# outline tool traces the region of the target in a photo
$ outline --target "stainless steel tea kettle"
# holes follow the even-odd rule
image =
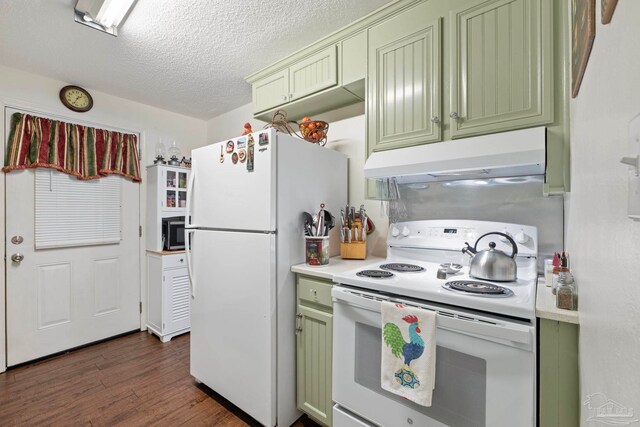
[[[467,241],[461,252],[468,254],[471,258],[469,275],[476,278],[493,281],[513,281],[517,280],[517,265],[515,259],[517,252],[517,244],[509,235],[499,232],[491,232],[480,236],[472,248]],[[479,241],[489,235],[499,235],[504,237],[511,243],[513,250],[511,255],[507,255],[505,252],[495,249],[497,243],[493,242],[489,242],[489,249],[482,250],[478,252],[477,248]]]

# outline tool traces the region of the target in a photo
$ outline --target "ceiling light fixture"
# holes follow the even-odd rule
[[[118,27],[122,24],[129,14],[137,0],[78,0],[74,9],[74,17],[75,21],[82,24],[115,36],[118,34]]]

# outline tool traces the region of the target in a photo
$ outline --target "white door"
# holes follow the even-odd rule
[[[238,230],[271,231],[275,230],[276,182],[275,130],[271,129],[197,149],[192,152],[192,169],[187,194],[190,199],[191,226],[198,227]],[[250,150],[253,150],[253,170],[248,170]],[[253,147],[249,139],[253,139]]]
[[[275,425],[276,391],[275,383],[276,363],[276,305],[275,234],[194,230],[190,234],[192,253],[190,264],[194,297],[191,306],[191,374],[267,427]],[[292,364],[291,373],[296,368]]]
[[[20,170],[6,174],[6,237],[7,364],[11,366],[140,328],[139,303],[140,299],[139,222],[139,197],[140,185],[120,177],[113,178],[121,180],[121,241],[110,244],[42,249],[35,249],[35,170]]]

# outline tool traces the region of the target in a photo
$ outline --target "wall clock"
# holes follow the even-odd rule
[[[68,85],[61,89],[59,95],[61,102],[68,108],[77,112],[88,112],[93,106],[93,100],[90,94],[84,89],[80,87],[72,85]]]

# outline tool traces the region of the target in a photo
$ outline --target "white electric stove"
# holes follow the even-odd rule
[[[537,229],[531,226],[468,220],[428,220],[399,223],[391,227],[389,232],[387,257],[385,261],[339,274],[334,277],[334,282],[370,290],[436,302],[525,319],[535,319],[535,301],[537,277]],[[516,257],[518,276],[517,282],[495,282],[469,277],[469,256],[460,252],[467,242],[474,246],[477,238],[489,232],[500,232],[511,235],[519,245]],[[512,254],[511,244],[499,235],[489,235],[478,242],[478,250],[487,249],[490,242],[496,242],[496,249]],[[437,271],[444,262],[462,265],[462,269],[456,274],[449,274],[446,279],[437,279]],[[471,293],[445,285],[450,282],[466,282],[492,284],[487,287],[471,287]],[[497,292],[501,287],[506,291]]]
[[[386,260],[334,276],[335,285],[332,294],[334,301],[333,398],[336,403],[333,414],[335,427],[420,425],[425,427],[456,426],[535,426],[536,369],[535,300],[537,280],[537,228],[529,226],[492,222],[464,220],[426,220],[398,223],[391,226],[388,235]],[[382,301],[392,301],[437,312],[436,386],[431,407],[421,407],[380,388],[381,321],[380,307]],[[488,281],[469,276],[469,256],[461,252],[466,242],[474,246],[478,237],[491,232],[508,233],[517,243],[517,280],[509,282]],[[489,248],[489,242],[495,242],[497,249],[512,254],[511,243],[499,235],[488,235],[480,240],[477,246],[478,251]],[[458,271],[443,278],[437,278],[442,264],[457,264]]]

